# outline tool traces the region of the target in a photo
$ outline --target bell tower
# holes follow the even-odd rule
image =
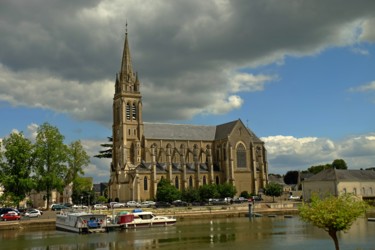
[[[133,179],[127,174],[131,171],[141,162],[141,139],[143,135],[142,106],[142,97],[140,91],[140,83],[138,78],[138,74],[133,71],[128,39],[127,24],[126,26],[125,38],[120,72],[116,74],[115,88],[115,92],[113,100],[113,117],[112,134],[113,138],[112,161],[110,185],[114,185],[118,188],[111,187],[111,190],[117,190],[117,194],[112,193],[110,197],[123,197],[120,190],[123,189],[122,184],[130,183]]]

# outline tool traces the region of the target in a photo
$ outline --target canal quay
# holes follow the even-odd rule
[[[174,216],[178,221],[202,218],[214,219],[214,218],[237,217],[248,217],[250,212],[257,215],[271,216],[276,215],[292,215],[298,213],[298,206],[300,202],[267,203],[266,203],[259,202],[254,204],[250,203],[215,206],[203,206],[164,208],[153,209],[147,208],[141,210],[146,211],[151,211],[156,215],[163,215]],[[34,229],[41,228],[54,228],[55,226],[57,212],[53,211],[44,211],[42,216],[38,218],[23,218],[19,221],[4,221],[0,222],[0,230]],[[126,208],[122,209],[99,210],[92,210],[93,212],[98,213],[106,214],[109,216],[113,216],[122,211],[132,212],[132,208]]]

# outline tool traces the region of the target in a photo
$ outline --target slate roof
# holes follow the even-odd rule
[[[312,181],[375,181],[375,171],[369,170],[350,170],[330,169],[326,169],[313,176],[304,180],[307,182]]]
[[[215,134],[216,126],[205,126],[182,124],[173,124],[151,123],[144,123],[144,135],[146,139],[164,139],[169,140],[167,139],[174,140],[204,140],[211,141],[215,139]]]
[[[235,120],[227,123],[215,126],[196,125],[182,124],[151,123],[144,123],[144,135],[146,139],[184,140],[211,141],[223,139],[227,138],[228,136],[233,130],[236,124],[242,120]],[[261,141],[249,128],[248,131],[251,135],[256,143]]]

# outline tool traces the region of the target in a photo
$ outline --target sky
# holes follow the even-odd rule
[[[112,111],[115,77],[120,68],[125,33],[127,28],[133,67],[139,75],[143,100],[143,120],[149,122],[207,125],[217,125],[239,119],[264,141],[268,154],[269,173],[281,174],[295,170],[305,170],[312,166],[331,163],[336,159],[345,159],[349,169],[375,168],[375,0],[344,1],[340,0],[293,0],[289,1],[269,0],[190,0],[83,0],[79,1],[45,0],[1,0],[0,5],[0,140],[13,132],[22,132],[30,139],[35,138],[37,127],[46,122],[57,127],[67,143],[77,140],[81,141],[92,162],[85,169],[85,175],[93,177],[95,183],[108,181],[110,160],[94,158],[111,133]]]

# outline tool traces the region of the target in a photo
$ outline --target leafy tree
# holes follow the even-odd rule
[[[5,138],[3,141],[5,152],[4,154],[5,160],[4,162],[0,163],[0,181],[4,189],[4,198],[8,198],[14,202],[19,207],[19,202],[23,200],[26,196],[33,188],[33,182],[30,176],[32,168],[33,158],[33,146],[30,140],[25,138],[22,133],[11,133],[9,137]]]
[[[322,171],[331,167],[331,164],[327,164],[323,165],[311,166],[312,167],[308,168],[308,172],[315,174],[316,174]]]
[[[88,165],[90,161],[90,159],[85,150],[84,150],[80,140],[72,142],[68,147],[67,152],[67,160],[68,166],[66,180],[66,184],[68,184],[75,181],[79,174],[84,175],[83,167]]]
[[[113,138],[111,137],[107,137],[110,143],[106,143],[100,144],[102,147],[107,148],[98,152],[100,153],[96,155],[94,155],[94,157],[99,158],[112,158]]]
[[[217,187],[219,195],[222,198],[230,197],[232,198],[237,192],[236,187],[231,184],[227,183],[224,183],[217,186]]]
[[[344,170],[348,169],[346,162],[342,159],[335,159],[331,165],[334,169],[344,169]]]
[[[210,199],[211,198],[218,198],[219,196],[218,190],[217,189],[217,185],[213,184],[207,184],[209,185],[204,185],[199,187],[199,192],[201,199],[201,201],[206,201]]]
[[[199,190],[191,188],[192,189],[187,189],[182,191],[181,196],[182,200],[186,201],[187,202],[191,202],[200,201],[200,199]]]
[[[339,244],[337,236],[338,231],[348,231],[355,220],[367,210],[367,204],[363,201],[359,200],[356,196],[349,194],[345,194],[338,197],[331,196],[321,199],[317,196],[313,194],[310,204],[303,204],[299,209],[299,214],[302,220],[312,223],[315,226],[323,229],[328,232],[328,233],[333,240],[335,245],[335,249],[339,250]]]
[[[67,168],[65,164],[67,160],[67,146],[63,143],[64,137],[57,128],[47,123],[44,123],[38,128],[35,145],[35,175],[34,177],[37,184],[36,191],[45,191],[46,195],[47,207],[49,207],[52,190],[56,189],[57,191],[62,192],[63,190],[67,173]]]
[[[240,195],[240,197],[242,197],[248,199],[250,197],[250,193],[249,195],[248,191],[242,191]]]
[[[268,183],[264,190],[264,193],[268,196],[272,196],[273,198],[273,202],[275,201],[275,197],[279,197],[283,193],[283,189],[282,185],[281,185],[277,183],[272,182]]]
[[[299,173],[299,171],[288,171],[283,178],[285,184],[292,185],[294,185],[298,183]]]
[[[171,202],[175,200],[177,200],[181,198],[181,192],[167,180],[163,178],[158,182],[157,189],[156,197],[157,201],[162,201]]]
[[[95,197],[94,193],[92,191],[93,183],[92,178],[77,176],[75,180],[74,181],[73,187],[72,200],[74,204],[81,204],[81,202],[84,204],[88,204],[90,199],[90,204],[93,200],[94,202]]]

